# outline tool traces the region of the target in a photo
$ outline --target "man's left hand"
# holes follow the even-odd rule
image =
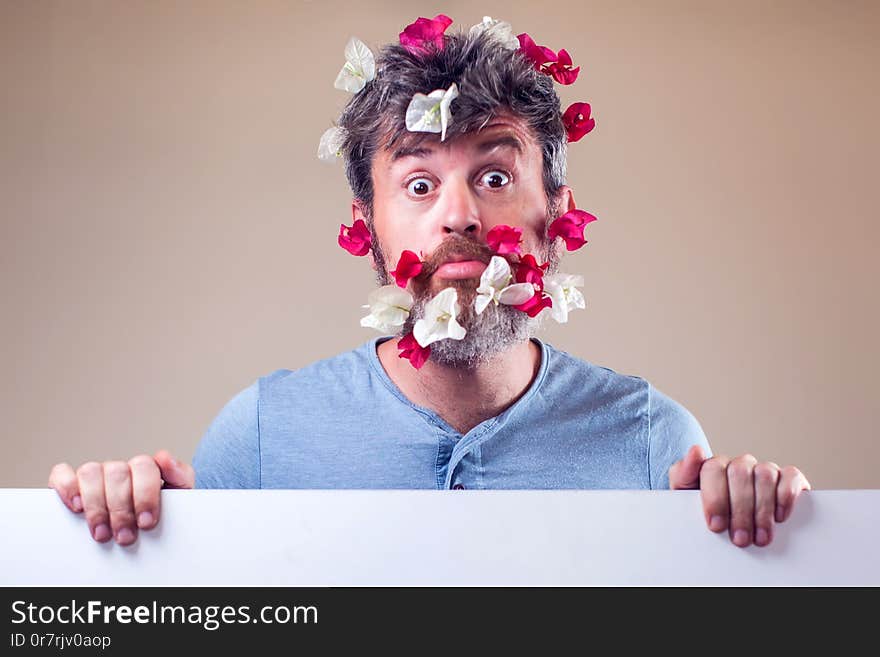
[[[789,517],[796,500],[802,491],[811,489],[811,485],[801,471],[793,466],[782,468],[772,462],[758,462],[754,456],[747,454],[731,459],[725,456],[716,456],[707,459],[701,447],[694,444],[684,458],[671,466],[669,472],[670,490],[700,489],[706,522],[711,531],[718,533],[727,529],[733,544],[744,548],[753,542],[758,546],[770,545],[773,534],[773,521],[781,523]]]

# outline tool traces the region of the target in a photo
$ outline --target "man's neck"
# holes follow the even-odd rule
[[[429,360],[417,371],[408,361],[398,357],[397,338],[383,342],[378,348],[378,357],[387,374],[409,400],[415,404],[432,410],[462,435],[485,420],[498,415],[511,406],[528,389],[538,372],[541,361],[541,348],[530,340],[523,341],[473,368],[452,367],[441,365]]]

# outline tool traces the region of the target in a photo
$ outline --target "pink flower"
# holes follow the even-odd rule
[[[548,47],[536,45],[534,41],[526,32],[517,36],[520,43],[520,50],[527,58],[531,60],[538,71],[550,76],[560,84],[567,85],[574,83],[578,76],[580,67],[572,68],[572,61],[570,55],[565,49],[561,49],[558,54]]]
[[[497,225],[488,232],[486,237],[488,245],[494,252],[500,255],[509,254],[519,254],[520,250],[519,243],[521,242],[522,232],[521,228],[505,225]]]
[[[548,229],[548,236],[551,240],[561,236],[565,242],[567,251],[573,251],[579,249],[588,241],[584,239],[584,229],[587,224],[597,220],[596,217],[582,210],[574,209],[559,217],[551,223]]]
[[[338,239],[339,245],[353,255],[358,256],[364,256],[369,252],[371,244],[371,235],[364,221],[359,219],[355,221],[351,227],[341,224]]]
[[[420,369],[428,359],[431,351],[430,346],[425,347],[421,347],[416,340],[413,334],[409,333],[398,341],[398,349],[400,350],[399,357],[409,359],[413,367]]]
[[[440,52],[444,47],[444,31],[453,23],[452,19],[445,15],[439,14],[433,19],[421,17],[406,27],[399,35],[400,43],[411,53],[417,55],[430,53],[430,45]]]
[[[399,287],[406,288],[410,279],[418,275],[422,270],[423,264],[419,257],[413,252],[408,250],[404,250],[401,255],[396,268],[391,273]]]
[[[545,262],[543,265],[539,265],[532,254],[525,254],[516,267],[515,279],[517,283],[531,283],[536,286],[539,291],[543,291],[543,276],[550,263]]]
[[[543,309],[552,307],[552,300],[549,296],[545,296],[543,292],[539,291],[536,291],[534,296],[522,304],[513,307],[527,313],[531,317],[536,317]]]
[[[569,106],[564,113],[562,118],[568,135],[568,142],[576,142],[592,130],[595,126],[595,120],[590,117],[591,107],[589,103],[577,102]]]

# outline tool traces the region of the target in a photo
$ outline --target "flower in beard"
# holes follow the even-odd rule
[[[408,250],[404,250],[401,255],[396,269],[390,272],[398,286],[405,289],[410,279],[420,274],[423,268],[423,264],[419,256],[413,252]]]
[[[413,304],[413,298],[410,293],[394,284],[390,284],[378,288],[372,291],[368,298],[368,306],[364,306],[370,309],[370,314],[362,318],[360,322],[361,326],[375,329],[383,333],[396,333],[404,324],[409,314]]]
[[[480,285],[477,289],[477,296],[475,302],[475,310],[478,315],[482,313],[490,303],[511,305],[515,306],[527,302],[537,291],[532,283],[526,282],[510,284],[513,277],[507,260],[499,256],[493,256],[481,277]]]
[[[519,244],[522,240],[522,229],[505,225],[498,225],[493,228],[487,233],[486,238],[488,246],[496,253],[500,255],[511,254],[520,254],[520,248]]]
[[[457,322],[457,316],[460,310],[457,300],[458,296],[455,288],[449,287],[443,290],[427,303],[425,307],[423,317],[417,320],[414,326],[413,335],[420,346],[426,347],[434,342],[445,339],[461,340],[466,336],[466,330]]]
[[[531,283],[534,288],[534,293],[531,298],[520,304],[513,306],[534,318],[545,308],[552,307],[553,303],[551,298],[544,294],[544,283],[543,276],[549,265],[548,261],[541,265],[539,265],[532,254],[525,254],[517,266],[516,279],[517,283]]]
[[[429,346],[423,347],[419,345],[412,333],[409,333],[398,341],[399,357],[408,359],[414,368],[419,369],[423,366],[430,356],[431,350]]]
[[[553,301],[551,315],[558,323],[564,323],[568,321],[568,314],[572,309],[585,309],[585,300],[582,293],[576,288],[584,285],[583,276],[561,273],[548,276],[544,279],[545,291]]]

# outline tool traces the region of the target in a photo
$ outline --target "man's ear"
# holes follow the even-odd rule
[[[576,209],[576,205],[572,189],[566,185],[562,185],[557,193],[558,206],[560,210],[560,216],[572,210]]]
[[[370,224],[367,221],[363,203],[360,199],[353,198],[351,207],[352,213],[352,223],[358,220],[362,220],[365,223]],[[370,264],[373,270],[377,272],[377,268],[373,252],[373,248],[371,248],[366,255],[369,259]]]

